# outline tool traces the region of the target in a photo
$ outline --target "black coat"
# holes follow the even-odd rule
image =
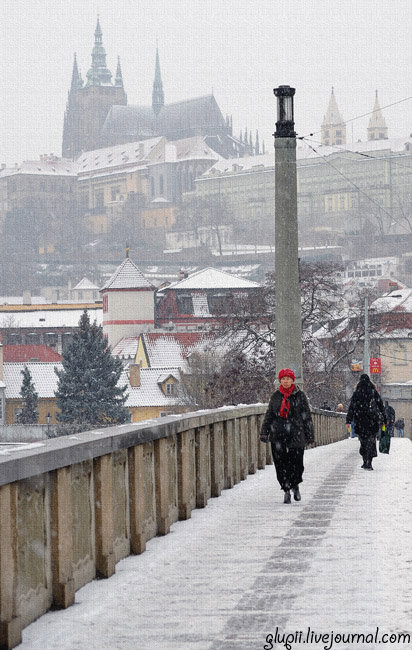
[[[312,418],[308,401],[304,392],[296,386],[290,397],[290,409],[287,419],[280,417],[279,412],[283,397],[282,393],[278,389],[273,393],[270,399],[268,407],[261,430],[261,436],[265,437],[269,437],[270,442],[274,442],[279,441],[287,443],[288,447],[293,448],[304,448],[306,444],[314,441],[314,431]]]
[[[346,418],[347,423],[355,422],[355,431],[358,437],[366,437],[377,434],[382,423],[386,423],[385,409],[381,397],[366,375],[362,375],[361,379],[358,384],[355,391],[352,396]]]

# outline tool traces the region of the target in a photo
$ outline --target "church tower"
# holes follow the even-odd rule
[[[160,68],[158,48],[157,46],[156,49],[155,77],[154,79],[152,95],[152,109],[156,116],[157,116],[164,105],[164,95],[162,82]]]
[[[98,18],[94,36],[95,41],[92,53],[92,64],[87,74],[87,80],[84,86],[78,70],[76,57],[75,57],[72,76],[72,81],[68,97],[64,121],[62,152],[63,157],[74,159],[81,151],[97,149],[101,146],[100,137],[100,130],[112,105],[127,105],[127,98],[124,88],[119,60],[114,85],[111,80],[112,75],[106,64],[106,53],[103,45],[101,25]]]
[[[321,139],[322,145],[330,146],[337,145],[346,145],[346,126],[340,114],[334,93],[334,88],[332,87],[331,95],[326,115],[321,126]]]
[[[367,137],[368,141],[375,140],[379,140],[388,139],[388,129],[384,118],[381,110],[378,98],[378,92],[376,89],[375,102],[373,112],[370,118],[369,123],[367,130]]]
[[[109,345],[113,348],[122,338],[127,337],[139,336],[142,332],[154,330],[154,314],[155,288],[145,277],[138,267],[131,261],[127,250],[126,257],[100,291],[102,292],[103,312],[103,332],[108,341]]]

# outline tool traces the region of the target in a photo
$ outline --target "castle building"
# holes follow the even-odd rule
[[[331,146],[337,145],[337,146],[346,144],[346,125],[339,111],[334,92],[334,88],[332,87],[331,95],[327,111],[321,126],[321,139],[322,145]]]
[[[114,84],[111,80],[112,75],[106,64],[106,54],[102,40],[102,31],[98,18],[95,33],[95,43],[92,52],[92,64],[87,74],[87,80],[84,84],[78,69],[77,60],[75,54],[71,82],[64,119],[62,153],[63,158],[74,158],[82,151],[88,151],[100,147],[100,133],[108,112],[113,105],[127,105],[127,97],[124,90],[121,69],[119,59]]]
[[[85,85],[81,77],[75,54],[71,82],[64,120],[62,152],[63,157],[75,159],[81,152],[163,136],[170,141],[202,136],[209,147],[215,152],[224,157],[233,157],[258,154],[260,145],[258,133],[253,143],[250,131],[249,138],[237,138],[232,135],[232,118],[223,116],[213,94],[166,105],[160,66],[159,51],[156,47],[155,72],[152,93],[152,106],[136,106],[128,105],[119,60],[114,82],[111,81],[112,75],[106,64],[106,54],[103,44],[101,26],[98,18],[95,33],[95,43],[92,53],[92,65],[87,74],[87,80]]]
[[[139,269],[130,259],[128,255],[101,290],[103,298],[103,333],[112,349],[123,337],[137,336],[143,331],[154,330],[154,303],[155,287],[147,280]]]

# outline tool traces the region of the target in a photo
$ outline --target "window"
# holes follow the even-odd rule
[[[104,192],[102,191],[98,191],[100,192],[96,192],[95,197],[95,207],[98,208],[103,208],[104,206]]]
[[[164,182],[163,175],[160,175],[159,180],[159,194],[162,196],[164,192]]]
[[[166,395],[171,396],[177,395],[176,394],[176,384],[172,382],[168,382],[165,384],[166,388]]]
[[[192,314],[193,312],[193,302],[192,297],[189,293],[188,295],[178,295],[177,298],[177,303],[178,313],[181,314]]]
[[[18,423],[19,419],[18,421],[20,415],[22,411],[22,408],[18,408],[16,407],[14,408],[13,419],[14,423]]]
[[[208,302],[209,310],[211,314],[223,314],[227,313],[228,297],[225,293],[217,293],[215,294],[209,294],[207,298]]]

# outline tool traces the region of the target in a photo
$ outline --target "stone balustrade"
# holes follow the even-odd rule
[[[0,649],[10,649],[20,644],[23,628],[52,607],[65,608],[73,604],[76,590],[97,577],[110,577],[115,571],[116,562],[132,553],[143,553],[148,540],[157,535],[166,535],[175,521],[189,518],[193,509],[205,507],[208,500],[271,463],[270,446],[259,442],[259,431],[266,405],[250,405],[198,412],[98,430],[42,441],[13,450],[4,449],[0,456]],[[316,445],[327,444],[347,437],[342,415],[313,410]]]

